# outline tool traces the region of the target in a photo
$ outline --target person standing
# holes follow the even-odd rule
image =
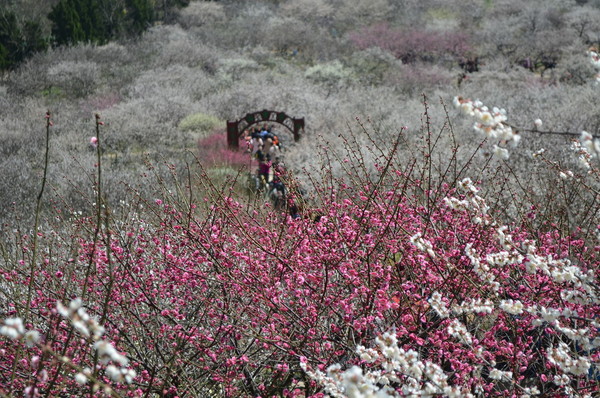
[[[264,177],[264,184],[268,184],[270,180],[270,175],[271,163],[268,159],[267,160],[265,155],[262,155],[259,159],[259,167],[258,172],[259,178],[263,179]]]
[[[263,142],[262,140],[257,133],[253,133],[252,136],[250,143],[252,152],[251,151],[252,158],[257,157],[257,154],[262,151],[263,147]]]

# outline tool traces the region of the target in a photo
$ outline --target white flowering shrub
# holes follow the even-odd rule
[[[597,50],[596,47],[591,47],[588,51],[589,60],[593,67],[598,71],[599,71],[595,76],[596,83],[600,83],[600,55]]]
[[[393,75],[394,69],[401,67],[401,62],[396,59],[392,54],[379,48],[369,48],[364,50],[355,52],[351,55],[347,61],[348,67],[352,69],[356,80],[362,85],[374,85],[383,83],[388,76]]]
[[[387,0],[332,0],[332,3],[336,10],[335,19],[335,26],[341,32],[346,32],[350,30],[354,30],[357,26],[365,26],[375,22],[390,19],[399,15],[392,11],[394,2]]]
[[[338,60],[332,62],[323,64],[318,64],[307,69],[305,73],[306,78],[316,83],[321,84],[331,89],[349,82],[352,76],[352,70],[348,68],[339,61]]]
[[[244,76],[249,72],[260,69],[260,67],[256,61],[246,58],[227,58],[219,61],[217,68],[220,79],[222,81],[226,84],[233,84],[243,79]]]
[[[99,79],[101,74],[98,66],[96,63],[85,61],[64,61],[50,67],[47,73],[50,85],[58,87],[68,94],[78,97],[84,96],[90,94],[99,83]]]
[[[296,1],[288,1],[281,4],[280,9],[283,14],[288,17],[292,17],[302,21],[310,21],[317,24],[322,23],[326,23],[326,20],[335,16],[337,10],[328,1],[322,0],[298,0]]]
[[[96,318],[89,315],[83,306],[81,299],[75,299],[66,306],[59,302],[56,303],[56,312],[63,318],[68,321],[73,329],[83,337],[82,343],[76,343],[82,346],[80,351],[74,351],[71,357],[62,355],[54,350],[42,340],[42,334],[36,329],[25,329],[22,318],[6,318],[0,328],[0,336],[4,336],[14,341],[22,341],[28,349],[34,349],[46,356],[55,356],[72,371],[71,375],[73,381],[82,386],[89,385],[94,392],[100,390],[109,397],[114,394],[112,383],[123,384],[131,384],[137,375],[136,371],[128,367],[129,361],[126,356],[119,352],[111,342],[102,338],[107,330],[99,324]],[[31,367],[36,370],[33,384],[24,388],[25,396],[40,397],[40,391],[36,385],[46,385],[50,376],[45,369],[38,370],[40,357],[36,355],[31,355]],[[86,359],[89,350],[94,351],[103,367],[95,366]],[[107,377],[109,381],[103,380],[102,375]],[[65,384],[72,384],[67,381]]]
[[[179,9],[177,12],[177,22],[182,26],[189,29],[204,26],[214,29],[214,26],[222,24],[227,21],[227,17],[224,5],[217,2],[195,1],[190,3],[187,7]]]
[[[178,128],[184,131],[188,131],[192,130],[196,131],[199,130],[205,132],[209,131],[218,127],[223,127],[224,121],[214,116],[202,113],[195,113],[187,116],[180,121],[178,125]]]

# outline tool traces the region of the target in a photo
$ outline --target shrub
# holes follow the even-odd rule
[[[220,54],[217,49],[210,46],[210,40],[200,40],[194,35],[184,30],[178,25],[160,25],[152,28],[147,31],[144,36],[144,41],[139,43],[138,47],[136,48],[139,52],[138,59],[148,58],[151,62],[151,66],[155,68],[163,68],[177,66],[199,67],[208,72],[214,72],[216,69],[216,64]]]
[[[438,65],[430,65],[426,63],[418,62],[413,64],[401,65],[388,71],[384,76],[383,82],[394,86],[401,92],[411,96],[424,92],[429,92],[439,88],[440,89],[453,85],[458,79],[458,74]]]
[[[95,88],[98,83],[100,72],[96,63],[84,61],[65,61],[54,65],[48,69],[48,74],[49,84],[56,86],[75,97],[82,97],[91,93]]]
[[[582,41],[584,34],[577,32],[568,21],[570,17],[567,11],[576,11],[578,7],[569,8],[567,3],[556,1],[549,1],[544,3],[543,11],[536,2],[528,3],[527,7],[516,7],[516,3],[508,2],[495,2],[487,11],[487,15],[492,17],[483,18],[479,29],[473,29],[472,33],[481,55],[489,59],[502,58],[508,59],[511,63],[522,66],[536,72],[541,73],[564,62],[569,62],[570,54],[564,51],[574,44],[587,46]],[[509,24],[513,29],[502,29]],[[589,24],[587,28],[592,28],[594,24]],[[501,21],[502,27],[498,25],[497,21]]]
[[[259,65],[254,60],[245,58],[227,58],[222,60],[218,64],[218,70],[219,78],[221,82],[229,85],[234,84],[240,80],[249,72],[259,69]]]
[[[380,84],[384,81],[384,77],[396,68],[400,67],[401,63],[390,53],[378,48],[369,48],[364,50],[355,52],[348,60],[348,66],[353,69],[353,74],[359,82],[367,86]]]
[[[302,21],[310,22],[315,24],[324,23],[335,14],[334,9],[330,3],[329,5],[326,1],[320,0],[301,0],[282,4],[280,8],[282,13],[286,16],[295,18]]]
[[[202,26],[214,27],[216,24],[220,24],[226,21],[227,17],[223,5],[215,2],[197,2],[191,2],[188,7],[179,10],[177,20],[179,24],[186,28],[192,28]]]
[[[305,74],[306,78],[318,84],[322,84],[330,90],[349,82],[352,76],[352,70],[343,65],[340,61],[336,60],[328,63],[314,65],[306,70]]]
[[[290,16],[283,16],[280,18],[272,18],[256,33],[260,33],[259,39],[260,45],[265,46],[280,55],[300,63],[322,62],[336,58],[339,54],[343,54],[347,51],[335,36],[334,37],[325,25],[320,23],[310,24],[303,20]]]
[[[393,11],[393,3],[388,0],[334,0],[330,2],[336,10],[334,14],[334,25],[339,34],[343,35],[357,27],[368,26],[374,23],[378,23],[383,21],[387,21],[394,16],[400,14]],[[403,4],[402,8],[403,13],[406,8],[409,4]]]
[[[413,63],[417,61],[438,62],[450,61],[466,56],[470,49],[469,38],[466,34],[458,32],[440,32],[416,29],[395,29],[384,23],[379,23],[348,34],[350,41],[360,49],[372,47],[378,47],[393,54],[404,63]]]
[[[226,135],[221,132],[212,132],[214,133],[198,140],[198,158],[201,164],[206,168],[221,168],[221,172],[224,170],[223,165],[236,173],[242,168],[247,169],[251,162],[249,154],[243,151],[232,151],[228,149]]]
[[[222,127],[224,124],[224,122],[215,116],[202,113],[195,113],[187,116],[179,122],[178,127],[180,129],[183,131],[194,131],[204,133],[206,133],[218,127]]]

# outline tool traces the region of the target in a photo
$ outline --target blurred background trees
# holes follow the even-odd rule
[[[176,9],[188,5],[189,0],[53,0],[40,3],[27,0],[2,0],[0,4],[0,70],[12,69],[37,52],[44,52],[49,45],[58,46],[80,43],[105,44],[112,40],[137,36],[152,26],[153,22],[172,20]]]

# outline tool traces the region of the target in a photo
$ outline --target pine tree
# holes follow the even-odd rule
[[[21,34],[15,14],[11,12],[4,12],[0,14],[0,44],[2,44],[8,54],[7,58],[11,65],[20,61],[22,57],[21,51],[20,50]]]
[[[151,24],[154,18],[153,6],[149,0],[127,0],[127,18],[132,31],[136,34],[139,34],[146,30]]]
[[[26,58],[39,51],[44,51],[47,47],[47,42],[44,38],[40,24],[33,21],[24,21],[22,28],[14,13],[5,11],[0,13],[0,69],[7,69],[14,68]]]
[[[108,40],[122,36],[124,27],[124,23],[126,15],[126,0],[97,0],[96,10],[95,14],[98,21],[102,21],[100,25],[102,29],[101,36],[104,40]]]
[[[1,43],[0,44],[0,70],[5,70],[10,68],[11,67],[11,63],[9,53],[5,46]]]
[[[82,41],[86,40],[85,32],[82,27],[77,7],[81,0],[61,0],[52,10],[49,14],[48,17],[52,24],[52,34],[57,45],[73,44]]]
[[[37,52],[45,51],[47,49],[48,45],[47,41],[44,37],[41,25],[37,22],[31,21],[26,21],[23,26],[22,30],[22,34],[24,49],[24,57],[28,57],[32,55]]]

